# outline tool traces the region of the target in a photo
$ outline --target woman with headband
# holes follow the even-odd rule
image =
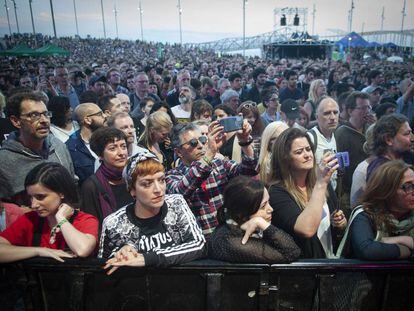
[[[164,168],[156,156],[148,151],[137,153],[131,158],[124,170],[124,177],[131,195],[135,198],[135,202],[124,207],[105,218],[103,223],[98,258],[109,258],[105,268],[111,268],[107,274],[114,272],[119,266],[134,266],[138,267],[149,266],[162,267],[179,264],[197,259],[203,256],[205,252],[205,238],[185,200],[181,195],[165,195],[166,188]]]

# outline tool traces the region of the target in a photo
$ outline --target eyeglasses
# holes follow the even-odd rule
[[[405,193],[406,194],[413,194],[414,192],[414,184],[412,183],[405,183],[400,187]]]
[[[22,114],[19,116],[23,116],[28,118],[32,122],[40,120],[42,115],[47,118],[51,118],[53,114],[51,111],[45,111],[43,112],[33,112]]]
[[[187,144],[191,146],[190,147],[194,148],[198,146],[198,142],[199,142],[203,145],[205,145],[207,141],[207,137],[205,136],[200,136],[198,139],[194,138],[180,145],[180,147]]]
[[[101,117],[103,116],[103,111],[98,111],[98,112],[91,114],[87,115],[86,117],[98,116]]]

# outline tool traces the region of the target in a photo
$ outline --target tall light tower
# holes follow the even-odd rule
[[[77,1],[73,0],[74,13],[75,19],[76,31],[78,37],[79,35],[78,21],[77,17],[76,2]]]
[[[180,43],[182,46],[182,23],[181,18],[182,20],[182,15],[181,0],[178,0],[178,5],[177,5],[179,17],[179,23],[180,39]]]
[[[104,37],[106,40],[106,30],[105,26],[104,11],[103,4],[103,0],[99,1],[101,2],[101,9],[102,19],[103,27]]]
[[[382,7],[381,23],[381,30],[382,32],[384,28],[385,12],[385,6]]]
[[[312,22],[312,34],[314,37],[315,33],[315,24],[316,10],[316,6],[317,5],[313,4],[313,8],[312,15],[313,19]]]
[[[54,1],[50,0],[51,15],[52,19],[54,34],[55,39],[57,37],[56,28],[54,15],[53,2]]]
[[[406,14],[406,0],[404,0],[402,12],[401,11],[402,15],[402,21],[401,28],[401,32],[403,32],[404,28],[404,21]]]
[[[354,0],[351,0],[351,9],[349,11],[349,32],[352,32],[352,28],[353,12],[354,8],[355,8],[354,4]]]
[[[142,4],[141,1],[139,1],[139,5],[138,9],[140,14],[140,21],[141,37],[141,41],[143,41],[144,40],[143,35],[143,14],[144,12],[142,8]]]
[[[20,33],[19,24],[17,14],[17,8],[16,1],[14,0],[10,0],[13,2],[14,8],[15,17],[17,29],[17,32]]]
[[[248,4],[248,0],[242,0],[243,2],[243,56],[245,56],[245,27],[246,21],[245,17],[246,13],[246,5]]]
[[[401,32],[401,47],[403,44],[403,37],[404,25],[404,21],[406,14],[406,0],[404,0],[402,12],[400,13],[402,13],[402,17]]]
[[[4,3],[4,5],[6,12],[7,19],[9,31],[10,37],[12,34],[10,22],[9,11],[9,7],[7,5],[7,0],[4,0],[5,5]]]
[[[113,10],[115,19],[116,33],[116,38],[119,38],[118,29],[118,24],[117,15],[118,13],[116,5],[116,0],[114,3],[114,8]]]
[[[33,15],[32,4],[33,0],[29,0],[29,5],[30,9],[31,19],[33,34],[35,37],[36,33],[35,28]]]

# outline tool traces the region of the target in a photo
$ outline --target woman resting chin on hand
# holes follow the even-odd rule
[[[262,182],[243,176],[239,176],[232,179],[227,186],[224,195],[224,204],[219,213],[219,219],[221,224],[216,228],[211,237],[209,246],[210,252],[213,258],[220,260],[239,263],[281,263],[290,262],[297,259],[300,254],[300,250],[293,240],[291,236],[271,224],[273,208],[269,205],[269,195]]]
[[[69,173],[63,166],[57,163],[42,163],[31,170],[26,177],[25,182],[26,191],[31,198],[31,207],[34,211],[22,215],[4,231],[0,233],[0,262],[12,262],[38,256],[43,257],[49,257],[64,262],[63,258],[82,257],[87,257],[92,254],[96,247],[98,236],[98,220],[93,216],[74,209],[78,201],[76,185]]]

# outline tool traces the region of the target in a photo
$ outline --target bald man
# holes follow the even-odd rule
[[[66,143],[68,149],[71,156],[74,167],[75,173],[79,180],[79,185],[81,185],[85,179],[87,179],[90,175],[94,174],[95,168],[95,162],[98,157],[90,148],[89,141],[94,131],[99,128],[105,126],[106,120],[106,116],[98,105],[91,103],[85,103],[77,106],[74,112],[76,118],[80,126],[79,130],[70,136]]]

